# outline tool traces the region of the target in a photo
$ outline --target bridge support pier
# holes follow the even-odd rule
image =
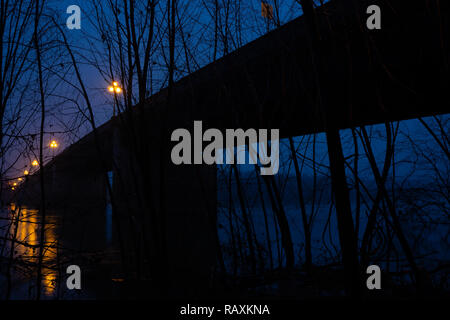
[[[355,233],[350,202],[350,198],[345,173],[345,164],[339,130],[335,129],[329,129],[326,133],[327,142],[332,186],[335,202],[337,217],[339,237],[341,246],[344,269],[345,283],[347,294],[351,296],[358,296],[361,291],[361,281],[357,245],[357,238]]]

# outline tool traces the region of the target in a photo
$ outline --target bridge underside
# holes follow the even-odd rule
[[[321,37],[314,55],[310,43],[312,38],[303,18],[299,18],[272,32],[183,79],[176,84],[170,106],[166,107],[167,89],[150,98],[149,103],[140,110],[146,119],[160,123],[164,116],[164,110],[168,109],[170,128],[191,128],[193,120],[203,120],[207,127],[220,128],[278,128],[285,137],[324,131],[328,127],[345,128],[407,119],[448,112],[448,91],[450,87],[449,64],[449,49],[448,2],[441,2],[439,11],[433,1],[333,1],[316,12]],[[382,9],[382,29],[370,31],[365,27],[366,9],[369,4],[379,4]]]

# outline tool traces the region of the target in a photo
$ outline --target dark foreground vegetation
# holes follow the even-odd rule
[[[0,85],[0,299],[49,299],[240,298],[298,299],[355,297],[380,299],[427,298],[448,298],[450,265],[449,216],[450,142],[447,92],[450,86],[448,29],[449,5],[446,1],[319,1],[301,0],[267,1],[272,9],[261,14],[261,7],[239,0],[85,1],[81,31],[67,29],[57,1],[19,0],[0,3],[0,34],[1,38]],[[188,125],[204,116],[209,125],[281,129],[279,169],[278,175],[261,175],[259,165],[175,166],[169,161],[171,129]],[[366,31],[366,8],[369,2],[383,7],[383,29],[377,33]],[[71,291],[66,288],[67,265],[79,265],[83,272],[83,289]],[[381,268],[382,290],[366,290],[367,267],[375,264]],[[122,89],[111,94],[106,88],[114,82]],[[248,145],[237,150],[245,155]]]

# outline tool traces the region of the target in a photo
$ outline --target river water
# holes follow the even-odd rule
[[[48,211],[46,215],[41,290],[41,299],[102,299],[117,298],[119,294],[117,287],[123,281],[118,270],[118,254],[111,244],[112,238],[112,225],[111,208],[107,207],[105,213],[93,212],[79,212],[75,215],[70,215],[65,212]],[[38,210],[12,205],[0,211],[0,299],[36,299],[37,264],[39,253],[41,218]],[[313,259],[315,264],[321,264],[323,258],[328,261],[339,256],[339,244],[334,214],[328,221],[329,207],[324,205],[320,209],[315,221],[312,235]],[[448,229],[441,225],[433,225],[428,230],[421,230],[422,235],[420,243],[413,242],[413,237],[409,236],[415,255],[424,257],[417,262],[428,269],[434,269],[438,261],[448,261],[449,255]],[[290,224],[297,263],[301,263],[303,254],[303,234],[298,208],[288,206],[286,212]],[[68,290],[66,284],[67,275],[66,271],[67,265],[78,264],[82,270],[82,290]],[[228,221],[225,208],[219,208],[218,217],[219,233],[223,247],[229,245],[229,231],[227,227]],[[254,229],[261,244],[265,242],[265,230],[263,216],[258,208],[255,208],[252,215]],[[274,261],[278,261],[275,223],[271,223],[270,229]],[[417,234],[413,221],[404,225],[406,233]],[[224,258],[228,269],[232,269],[232,257],[225,254]],[[330,226],[325,238],[325,245],[323,227],[328,224]],[[365,222],[363,218],[360,229],[364,228]]]
[[[2,287],[2,293],[6,295],[6,291],[10,291],[11,298],[29,298],[30,292],[36,284],[30,279],[35,275],[39,253],[40,219],[39,211],[31,209],[23,208],[20,210],[13,205],[11,207],[3,211],[1,223],[0,227],[2,236],[1,248],[2,264],[2,273],[4,284]],[[42,281],[43,295],[47,298],[51,298],[55,296],[57,285],[57,281],[59,271],[57,267],[58,241],[57,233],[58,217],[54,215],[50,215],[46,217],[45,238],[43,256]],[[9,290],[7,282],[8,273],[11,278],[11,284]],[[10,266],[8,260],[13,258],[13,262]]]
[[[79,214],[71,220],[66,212],[46,211],[45,235],[42,266],[41,299],[92,299],[106,296],[109,287],[108,283],[115,274],[111,274],[112,266],[116,261],[110,257],[117,255],[111,245],[111,213],[101,214]],[[36,292],[38,259],[40,250],[41,218],[39,210],[24,207],[18,208],[14,204],[0,211],[0,299],[36,299]],[[84,290],[67,290],[66,280],[70,274],[65,273],[68,265],[79,265],[82,270],[83,279],[82,284]]]

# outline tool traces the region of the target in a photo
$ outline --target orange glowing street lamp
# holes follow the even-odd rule
[[[25,170],[24,173],[25,176],[29,175],[29,171],[27,170]]]
[[[35,159],[32,163],[32,166],[36,166],[35,167],[39,165],[38,161],[36,160]]]
[[[116,94],[120,94],[122,92],[122,88],[120,88],[119,83],[117,81],[113,81],[112,84],[112,86],[109,86],[108,89],[109,92],[114,93],[115,98],[116,98]],[[117,101],[114,101],[113,112],[113,116],[115,116],[116,102]]]
[[[49,147],[50,145],[50,148],[54,149],[58,148],[58,143],[54,140],[51,141]]]
[[[114,81],[111,86],[108,87],[108,91],[112,93],[116,93],[118,94],[122,92],[122,87],[121,89],[118,83],[119,82]]]

